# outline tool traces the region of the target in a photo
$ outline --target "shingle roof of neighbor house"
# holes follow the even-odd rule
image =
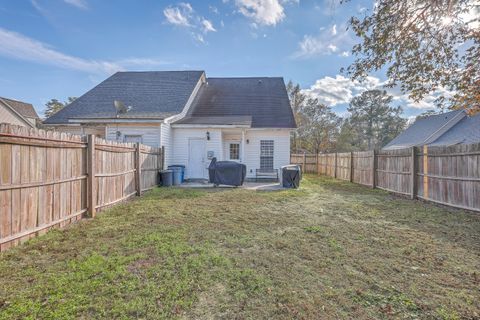
[[[203,85],[193,103],[191,110],[184,119],[178,120],[175,124],[248,124],[248,119],[245,117],[251,117],[251,128],[295,128],[296,126],[283,78],[279,77],[256,77],[254,78],[207,78],[207,83]]]
[[[480,114],[468,116],[463,109],[432,116],[418,120],[383,148],[385,150],[389,150],[409,147],[414,146],[428,145],[432,146],[437,145],[447,145],[476,143],[480,142]]]
[[[2,97],[0,97],[0,101],[4,102],[18,113],[24,117],[29,118],[33,118],[38,119],[39,117],[34,108],[32,104],[20,101]]]
[[[55,124],[68,123],[68,119],[116,118],[116,110],[113,104],[115,100],[121,101],[125,106],[133,107],[128,113],[121,117],[125,118],[162,119],[181,112],[204,71],[150,71],[148,72],[118,72],[107,79],[46,120],[45,124]]]

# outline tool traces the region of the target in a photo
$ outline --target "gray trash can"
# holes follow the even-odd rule
[[[183,169],[180,167],[173,167],[169,168],[173,173],[173,185],[180,185],[182,182],[182,173]]]
[[[162,186],[168,187],[173,185],[173,171],[171,170],[163,170],[161,171],[160,172],[161,178],[161,182]]]
[[[176,168],[181,168],[181,180],[182,184],[184,182],[185,170],[185,166],[183,165],[172,165],[168,166],[168,169],[174,170]]]

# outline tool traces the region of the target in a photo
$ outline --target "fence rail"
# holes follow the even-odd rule
[[[325,175],[371,187],[381,189],[415,198],[419,198],[441,204],[480,212],[480,144],[472,144],[468,145],[442,146],[429,147],[425,146],[394,150],[389,150],[342,153],[316,154],[291,154],[291,163],[302,165],[303,172]]]
[[[51,131],[32,129],[6,124],[0,124],[0,251],[41,234],[54,227],[62,227],[78,220],[85,216],[94,217],[96,212],[158,185],[158,170],[162,170],[164,150],[137,144],[120,143],[108,141],[91,136],[86,137]]]

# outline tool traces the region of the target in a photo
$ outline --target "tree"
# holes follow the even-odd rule
[[[480,2],[471,0],[377,0],[373,12],[360,18],[354,17],[350,18],[350,25],[362,42],[353,47],[352,52],[357,58],[345,71],[354,79],[363,79],[369,72],[379,70],[385,67],[388,79],[388,86],[392,87],[397,85],[414,100],[418,101],[427,95],[443,88],[454,92],[453,97],[439,96],[438,103],[453,108],[463,108],[472,113],[480,112],[480,50]]]
[[[433,115],[437,115],[443,113],[443,112],[441,109],[440,111],[434,110],[427,110],[416,116],[415,120],[418,120],[426,118]]]
[[[406,119],[401,117],[403,111],[401,107],[391,107],[390,104],[393,97],[387,94],[386,91],[378,90],[370,90],[364,92],[360,95],[353,98],[347,110],[351,115],[346,123],[354,133],[353,145],[370,150],[374,148],[378,148],[383,146],[400,133],[405,127],[406,123]]]
[[[63,102],[63,103],[56,99],[52,99],[45,104],[46,108],[45,113],[45,115],[47,118],[51,116],[57,112],[62,109],[67,105],[73,102],[76,98],[77,97],[68,97],[67,101]]]
[[[286,88],[289,98],[293,114],[298,128],[302,127],[303,121],[301,111],[302,107],[307,99],[306,95],[302,92],[299,84],[295,84],[290,80],[287,84]],[[291,145],[292,149],[296,152],[300,146],[300,143],[298,135],[298,130],[294,131],[291,140]]]
[[[309,98],[301,110],[304,121],[299,129],[299,133],[305,147],[310,151],[314,153],[325,152],[329,152],[335,150],[338,133],[340,127],[341,119],[327,106],[319,103],[317,99]]]

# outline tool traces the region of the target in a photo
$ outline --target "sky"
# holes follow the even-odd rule
[[[348,19],[353,15],[362,16],[372,9],[373,1],[353,0],[342,5],[338,0],[222,0],[203,1],[120,0],[0,0],[0,96],[32,103],[42,117],[46,101],[54,98],[64,101],[70,96],[80,96],[117,71],[174,70],[205,70],[208,77],[279,76],[299,84],[307,92],[330,106],[340,115],[345,115],[349,99],[367,89],[381,88],[386,79],[383,71],[371,75],[364,83],[353,82],[339,70],[352,62],[351,47],[359,41],[347,27]],[[397,90],[391,88],[388,92],[394,96],[394,103],[403,107],[405,117],[411,117],[433,107],[433,96],[415,104]]]

